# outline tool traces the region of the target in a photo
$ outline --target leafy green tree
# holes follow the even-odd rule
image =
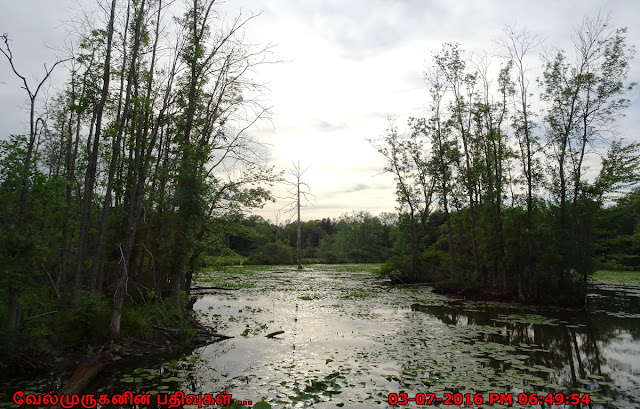
[[[451,112],[450,123],[452,128],[457,132],[458,138],[462,143],[462,150],[464,162],[460,172],[463,177],[471,217],[470,236],[473,253],[473,267],[476,278],[479,274],[479,257],[476,230],[477,219],[476,208],[478,193],[477,185],[478,175],[475,171],[475,150],[472,129],[472,124],[474,113],[472,100],[477,79],[476,73],[467,71],[465,59],[463,57],[463,52],[458,44],[445,43],[439,54],[434,55],[434,60],[444,78],[452,97],[449,106]]]
[[[182,108],[175,121],[176,161],[174,206],[177,210],[174,239],[175,251],[169,265],[173,273],[172,282],[174,299],[178,302],[182,290],[189,291],[192,277],[197,264],[198,257],[206,247],[199,244],[208,231],[206,218],[234,203],[258,206],[270,196],[264,189],[243,188],[244,186],[261,182],[274,182],[278,177],[272,169],[264,166],[255,142],[245,134],[245,130],[268,112],[257,100],[244,99],[243,93],[250,82],[245,81],[250,72],[249,68],[265,62],[262,58],[269,48],[255,49],[243,43],[240,35],[243,29],[256,15],[246,18],[238,17],[226,28],[216,27],[217,32],[212,30],[211,20],[216,18],[213,0],[193,0],[184,16],[178,20],[183,29],[185,41],[180,50],[180,57],[186,69],[180,76],[178,83],[177,102]],[[235,178],[217,172],[233,165],[242,170],[242,176]],[[257,114],[247,122],[240,113],[249,108]],[[255,84],[255,90],[259,92],[260,86]]]
[[[20,226],[19,219],[21,191],[25,161],[28,151],[29,137],[12,135],[8,140],[0,141],[0,206],[3,210],[0,219],[0,266],[0,282],[2,286],[0,298],[10,302],[0,307],[0,322],[7,329],[1,338],[0,353],[8,362],[16,358],[12,354],[17,350],[26,350],[38,346],[42,341],[42,332],[47,330],[38,318],[57,312],[54,305],[61,300],[60,280],[55,280],[56,253],[52,251],[60,240],[59,226],[62,218],[64,199],[63,192],[64,178],[49,178],[35,167],[30,168],[28,206],[29,223]],[[35,153],[32,157],[33,163],[37,163],[41,159]],[[10,291],[16,291],[15,306],[11,303],[14,295]]]
[[[475,169],[480,171],[478,184],[481,193],[479,203],[478,219],[479,233],[483,236],[480,243],[482,270],[483,277],[478,277],[488,282],[493,289],[501,287],[503,291],[507,291],[507,267],[505,260],[504,230],[502,213],[504,196],[508,188],[507,169],[509,165],[508,161],[515,156],[509,145],[509,136],[504,125],[508,118],[509,106],[508,102],[513,92],[513,84],[511,80],[511,63],[499,70],[496,93],[491,88],[491,79],[488,73],[489,67],[486,56],[476,64],[478,79],[481,85],[481,89],[475,98],[474,109],[474,122],[475,144],[479,151]]]
[[[254,256],[257,264],[278,265],[288,265],[294,262],[296,250],[292,247],[280,241],[272,242],[266,244],[260,248],[258,253]]]
[[[597,216],[597,222],[594,228],[594,242],[593,257],[595,258],[597,267],[612,270],[640,270],[640,190],[637,189],[618,199],[614,205],[601,210]]]
[[[372,142],[380,154],[384,156],[387,162],[384,171],[393,174],[396,184],[396,199],[398,203],[398,210],[408,216],[408,260],[407,271],[409,278],[415,280],[419,277],[418,264],[418,257],[422,249],[421,245],[424,228],[430,214],[435,191],[436,180],[431,169],[432,163],[428,151],[424,151],[424,128],[421,121],[410,119],[409,124],[412,131],[409,137],[399,134],[395,125],[391,122],[383,141],[377,144]]]
[[[449,278],[455,277],[456,258],[450,212],[450,201],[455,182],[454,178],[456,165],[460,159],[460,154],[457,143],[451,131],[451,124],[444,116],[444,101],[447,88],[446,78],[442,69],[438,64],[434,64],[425,74],[425,80],[430,88],[431,103],[429,108],[431,112],[430,118],[423,122],[425,127],[423,132],[428,135],[432,150],[433,162],[432,168],[433,176],[437,182],[435,186],[435,193],[444,214],[447,235]]]
[[[595,268],[593,250],[605,248],[594,244],[595,237],[609,237],[617,228],[607,232],[604,223],[603,207],[620,193],[638,186],[638,144],[625,144],[612,136],[613,123],[628,104],[625,94],[635,85],[626,83],[633,50],[626,45],[624,29],[611,29],[606,18],[585,18],[574,39],[575,59],[562,50],[544,57],[543,75],[540,80],[542,107],[539,112],[533,110],[526,61],[540,41],[526,30],[509,29],[497,45],[507,60],[494,78],[486,57],[467,60],[459,45],[444,44],[425,74],[431,97],[426,118],[410,119],[411,136],[401,136],[393,126],[378,150],[388,160],[386,169],[396,177],[396,197],[401,205],[398,224],[394,230],[394,250],[386,269],[397,277],[415,277],[416,270],[424,277],[445,279],[461,287],[477,286],[527,299],[556,291],[585,291],[588,273]],[[585,177],[586,162],[597,163],[599,154],[598,175],[593,181]],[[424,203],[434,203],[423,218],[417,210]],[[542,171],[543,158],[550,171],[546,180]],[[434,184],[428,190],[424,180]]]
[[[104,56],[105,60],[102,66],[102,80],[100,86],[99,99],[92,113],[90,135],[87,141],[87,168],[84,176],[84,187],[80,217],[80,228],[74,280],[74,287],[73,306],[78,307],[86,268],[86,260],[89,243],[89,233],[91,229],[91,206],[94,196],[99,150],[103,129],[103,123],[105,108],[110,91],[111,63],[117,0],[112,0],[106,33],[92,30],[92,34],[106,37]],[[94,47],[100,43],[93,42]]]
[[[515,67],[515,88],[512,94],[514,108],[512,118],[514,133],[517,140],[520,153],[518,157],[521,164],[526,187],[526,199],[527,221],[525,233],[527,240],[527,254],[528,264],[525,270],[517,269],[518,291],[520,298],[524,298],[522,282],[525,272],[532,276],[533,286],[533,297],[537,296],[536,282],[537,244],[532,232],[534,231],[534,193],[539,187],[541,180],[540,162],[537,153],[541,152],[539,136],[535,133],[536,123],[534,122],[535,114],[531,107],[530,98],[530,81],[527,76],[528,67],[527,61],[531,52],[541,44],[540,38],[526,29],[520,29],[514,27],[505,27],[503,37],[497,41],[498,48],[504,53],[504,58]]]
[[[589,184],[584,178],[585,164],[589,149],[612,144],[606,129],[622,112],[629,102],[623,95],[635,85],[626,83],[633,51],[626,44],[626,29],[612,29],[608,18],[599,15],[593,18],[585,17],[573,40],[575,55],[569,56],[564,50],[558,50],[553,54],[545,56],[545,65],[541,83],[543,90],[542,98],[547,104],[545,115],[547,141],[552,148],[550,168],[552,175],[552,193],[557,204],[558,222],[557,238],[564,263],[558,267],[564,277],[568,277],[574,268],[580,276],[585,287],[592,268],[588,250],[591,242],[590,235],[589,217],[581,217],[581,212],[588,211],[590,199],[585,194]]]
[[[339,218],[336,226],[337,230],[332,243],[334,257],[336,262],[364,263],[379,262],[387,258],[389,250],[387,246],[389,233],[390,228],[383,225],[378,217],[372,216],[370,213],[363,211],[358,212],[354,212],[350,215],[345,214]]]
[[[26,312],[29,323],[35,323],[45,305],[71,326],[86,321],[82,311],[88,303],[103,309],[102,294],[113,300],[110,337],[116,341],[120,336],[120,321],[128,316],[126,291],[137,288],[130,298],[143,303],[164,301],[169,287],[177,301],[190,289],[192,273],[200,267],[204,255],[228,249],[227,238],[244,228],[239,215],[272,199],[267,187],[281,176],[265,164],[267,158],[259,143],[248,135],[246,131],[268,112],[262,104],[261,86],[249,78],[252,68],[269,60],[270,46],[256,46],[245,43],[241,31],[258,15],[240,16],[228,23],[223,21],[213,0],[193,0],[182,18],[173,19],[171,28],[161,25],[170,10],[163,0],[133,0],[120,8],[115,0],[97,11],[105,18],[86,18],[72,38],[69,80],[49,108],[51,121],[37,117],[36,105],[38,92],[58,63],[46,69],[44,80],[35,87],[14,71],[24,82],[31,104],[31,132],[26,138],[16,137],[2,147],[0,159],[3,163],[0,200],[8,216],[0,220],[0,234],[9,244],[0,256],[7,267],[1,270],[0,279],[8,285],[6,309],[0,309],[5,327],[24,331],[19,321]],[[7,36],[3,36],[4,44],[2,50],[11,67],[15,68]],[[181,316],[183,304],[173,303],[176,316]],[[176,38],[165,35],[170,28],[181,33]],[[36,294],[51,303],[33,303]],[[169,37],[178,40],[174,45],[166,42]]]

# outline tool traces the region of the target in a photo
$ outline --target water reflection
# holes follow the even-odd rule
[[[411,310],[426,313],[451,326],[485,328],[469,342],[477,341],[495,343],[515,347],[515,353],[528,355],[523,366],[506,363],[498,354],[486,364],[503,371],[510,369],[546,368],[544,379],[550,384],[565,386],[571,390],[598,392],[607,400],[635,399],[639,395],[640,369],[640,319],[640,289],[600,284],[592,287],[587,310],[572,310],[557,308],[520,308],[504,304],[469,302],[454,300],[443,305],[432,305],[412,304]]]

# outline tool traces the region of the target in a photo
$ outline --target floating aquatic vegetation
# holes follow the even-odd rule
[[[282,407],[354,408],[386,407],[389,392],[480,393],[501,392],[524,393],[589,393],[594,403],[593,408],[637,407],[640,394],[640,379],[634,359],[640,355],[640,342],[630,334],[637,333],[638,325],[628,318],[633,312],[617,311],[585,315],[582,311],[522,306],[500,302],[466,301],[432,293],[429,288],[388,288],[369,272],[371,266],[314,266],[299,271],[292,267],[236,267],[202,273],[197,279],[202,283],[240,289],[201,296],[194,306],[200,319],[234,338],[199,348],[190,357],[129,369],[115,370],[112,389],[118,393],[135,385],[153,393],[166,393],[178,389],[199,393],[230,392],[236,400],[254,400],[253,408]],[[263,334],[278,330],[285,332],[275,339],[266,339]],[[451,408],[456,405],[434,405]]]

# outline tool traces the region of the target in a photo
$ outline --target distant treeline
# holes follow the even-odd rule
[[[329,218],[301,222],[303,264],[383,263],[382,270],[387,276],[401,280],[455,283],[448,274],[448,248],[445,215],[441,210],[432,212],[420,235],[421,249],[417,263],[417,274],[409,275],[410,217],[406,214],[381,213],[378,217],[363,211],[355,211],[335,219]],[[225,265],[249,264],[288,265],[295,264],[297,232],[296,222],[290,222],[277,225],[259,216],[238,216],[228,221],[225,242],[217,247],[211,247],[204,257],[204,265],[208,268]],[[640,189],[625,194],[614,203],[596,208],[591,216],[593,221],[591,251],[592,269],[621,270],[640,270]],[[460,252],[469,251],[468,232],[465,223],[469,221],[468,210],[452,212],[456,250]],[[508,231],[510,247],[506,249],[510,257],[518,257],[513,252],[521,250],[523,237],[513,237],[521,233],[514,229]],[[526,210],[520,206],[508,209],[506,221],[523,224],[526,219]],[[485,280],[472,280],[467,284],[478,287],[490,287],[490,280],[485,276]],[[553,220],[547,208],[545,219],[549,222]],[[539,228],[549,229],[553,226],[539,225]],[[521,256],[520,263],[525,264],[527,259]]]
[[[336,219],[326,218],[301,222],[301,253],[303,264],[324,263],[328,264],[343,263],[382,263],[390,257],[393,242],[391,234],[398,216],[386,212],[377,217],[362,211],[350,213]],[[234,228],[227,233],[227,246],[223,249],[210,249],[209,255],[204,259],[207,265],[233,264],[292,264],[296,262],[297,224],[294,222],[276,225],[258,216],[243,217],[239,216],[232,221]]]

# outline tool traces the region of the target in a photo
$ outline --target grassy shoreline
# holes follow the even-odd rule
[[[640,286],[640,272],[636,271],[622,271],[602,270],[598,270],[593,274],[592,279],[596,281],[607,282],[612,283],[623,284],[636,285]]]

